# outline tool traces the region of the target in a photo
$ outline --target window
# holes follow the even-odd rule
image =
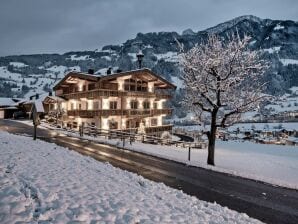
[[[81,104],[82,103],[78,104],[78,109],[81,110]]]
[[[151,121],[151,126],[157,126],[157,119],[156,118],[152,118]]]
[[[138,101],[131,101],[130,104],[130,108],[133,109],[138,109]]]
[[[154,109],[157,109],[157,104],[158,103],[154,102]]]
[[[92,90],[95,89],[95,85],[96,84],[92,83],[88,85],[88,90]]]
[[[110,120],[109,123],[109,129],[118,129],[118,122],[114,121],[115,120]]]
[[[70,106],[70,110],[74,110],[74,103],[71,103]]]
[[[144,101],[143,104],[143,108],[146,109],[150,109],[150,102],[148,101]]]
[[[94,110],[98,110],[99,108],[99,102],[98,101],[94,101],[93,104],[93,108]]]
[[[86,100],[86,108],[84,109],[88,110],[88,102]]]
[[[110,101],[110,109],[117,109],[117,101]]]

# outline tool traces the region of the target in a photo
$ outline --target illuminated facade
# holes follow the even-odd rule
[[[171,110],[165,107],[165,101],[171,97],[170,91],[177,87],[148,69],[140,69],[131,71],[98,76],[98,75],[74,72],[68,73],[54,88],[56,96],[63,97],[66,101],[52,108],[59,108],[65,112],[60,121],[62,125],[77,128],[83,123],[87,125],[94,125],[102,129],[129,130],[139,131],[143,128],[147,134],[159,134],[165,131],[171,131],[171,125],[163,125],[163,118],[171,114]]]

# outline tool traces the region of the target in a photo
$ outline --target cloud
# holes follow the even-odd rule
[[[190,0],[186,1],[174,0],[111,0],[107,1],[93,0],[28,0],[24,1],[14,0],[0,2],[0,55],[64,52],[74,50],[93,50],[101,47],[107,44],[118,44],[123,42],[128,39],[133,38],[138,32],[181,31],[188,28],[198,31],[209,27],[241,15],[250,14],[264,18],[297,20],[298,16],[297,10],[298,6],[298,2],[294,0],[278,0],[274,1],[266,0],[252,0],[248,1],[240,0]]]

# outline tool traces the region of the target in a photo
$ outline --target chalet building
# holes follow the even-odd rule
[[[132,71],[114,73],[114,74],[99,75],[86,73],[70,72],[54,87],[55,95],[60,98],[66,101],[54,102],[49,107],[60,111],[59,123],[65,127],[78,128],[81,124],[88,125],[93,125],[102,129],[113,129],[117,130],[143,132],[147,134],[151,134],[158,135],[165,131],[171,131],[172,125],[163,125],[163,118],[171,113],[171,109],[166,108],[165,102],[171,97],[171,91],[177,87],[148,69],[145,68]]]
[[[48,114],[54,111],[57,104],[65,101],[64,99],[59,97],[55,96],[52,95],[52,92],[48,92],[50,93],[44,93],[40,94],[36,93],[35,95],[30,96],[28,100],[23,101],[18,104],[18,108],[19,108],[26,113],[26,117],[30,118],[31,120],[32,116],[32,112],[34,104],[40,105],[40,106],[44,112],[44,113],[41,114],[42,119],[46,113],[47,114]]]

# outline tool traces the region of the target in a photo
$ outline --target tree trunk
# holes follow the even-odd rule
[[[208,141],[209,139],[208,146],[208,155],[207,164],[210,165],[215,165],[214,161],[215,149],[216,131],[217,130],[216,123],[216,119],[217,111],[212,113],[211,125],[210,132],[208,136]]]

